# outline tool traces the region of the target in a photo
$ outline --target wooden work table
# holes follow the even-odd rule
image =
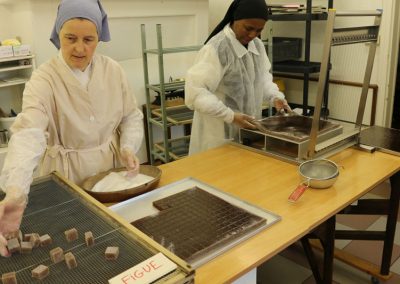
[[[389,178],[400,170],[400,157],[380,152],[369,153],[350,148],[329,158],[341,166],[339,177],[334,185],[328,189],[308,189],[297,203],[290,203],[287,199],[290,194],[300,182],[297,165],[285,162],[241,148],[235,145],[227,145],[160,166],[162,173],[159,187],[190,176],[200,180],[212,186],[281,216],[282,220],[219,256],[196,270],[195,283],[222,283],[231,282],[255,268],[307,234],[313,229],[368,192],[377,185]]]

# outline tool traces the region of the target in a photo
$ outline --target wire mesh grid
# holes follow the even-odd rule
[[[51,179],[32,186],[29,196],[29,202],[22,221],[21,228],[23,234],[28,233],[49,234],[53,242],[47,246],[34,248],[30,254],[23,254],[15,253],[9,258],[0,258],[0,274],[16,271],[18,283],[33,283],[37,282],[50,283],[107,283],[109,279],[138,264],[156,254],[154,250],[128,234],[126,230],[107,220],[92,209],[85,205],[85,201],[70,191],[65,190],[64,186]],[[61,247],[65,252],[72,252],[78,264],[76,268],[69,270],[64,262],[53,264],[50,259],[49,251],[56,247]],[[49,265],[50,275],[41,281],[32,278],[31,271],[40,264]],[[105,259],[105,251],[108,246],[118,246],[120,252],[117,260],[111,261]],[[76,228],[79,235],[78,240],[67,242],[64,232],[72,228]],[[91,231],[95,239],[95,244],[87,248],[84,237],[85,231]],[[178,269],[171,274],[179,273]]]

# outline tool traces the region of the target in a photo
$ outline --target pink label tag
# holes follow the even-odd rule
[[[296,202],[301,196],[307,188],[309,186],[302,184],[301,184],[296,187],[296,188],[290,195],[288,198],[288,200],[292,202]]]

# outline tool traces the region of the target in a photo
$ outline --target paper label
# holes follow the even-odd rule
[[[161,253],[159,253],[154,256],[131,268],[125,271],[114,277],[108,281],[111,284],[141,284],[150,283],[158,279],[176,269],[177,265]]]

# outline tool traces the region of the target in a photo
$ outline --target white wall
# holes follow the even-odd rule
[[[373,75],[371,79],[371,84],[377,84],[379,88],[378,95],[376,117],[376,125],[391,126],[386,124],[386,117],[392,115],[386,111],[388,108],[387,103],[390,97],[394,95],[392,90],[389,89],[388,79],[390,75],[390,64],[393,62],[392,58],[396,51],[392,49],[393,31],[393,25],[395,18],[399,16],[400,11],[392,9],[396,0],[375,0],[371,1],[341,0],[334,0],[334,7],[340,10],[366,10],[383,9],[383,13],[380,34],[379,45],[376,52],[376,56],[374,64]],[[368,45],[364,44],[354,45],[353,49],[344,49],[344,53],[337,52],[335,61],[332,61],[332,64],[342,65],[332,74],[334,78],[339,78],[344,79],[348,78],[362,82],[363,69],[365,65],[367,56]],[[373,24],[373,19],[369,16],[370,20],[360,20],[360,18],[348,19],[347,22],[351,24]],[[341,20],[338,24],[345,21]],[[364,64],[356,64],[360,62]],[[358,94],[361,91],[357,90]],[[342,107],[344,104],[340,104]]]
[[[10,37],[9,30],[9,29],[5,28],[9,25],[7,25],[7,21],[9,18],[10,17],[3,16],[1,17],[0,18],[0,40],[3,40]],[[0,15],[5,15],[10,14],[9,7],[6,5],[1,5],[0,3]]]
[[[229,6],[232,2],[232,0],[209,0],[209,32],[211,32],[223,18]]]
[[[145,104],[143,68],[141,52],[141,45],[140,24],[146,24],[147,44],[148,48],[156,48],[155,24],[162,23],[163,35],[163,43],[165,47],[196,45],[202,43],[208,35],[208,25],[204,24],[208,16],[208,0],[102,0],[103,5],[108,14],[112,40],[108,43],[101,43],[97,51],[112,57],[121,63],[127,73],[128,79],[140,105]],[[38,65],[57,54],[57,49],[50,43],[49,38],[54,23],[59,0],[0,0],[0,37],[8,37],[21,36],[24,43],[32,43],[32,49],[35,54]],[[183,53],[181,54],[173,54],[165,56],[165,73],[166,77],[180,78],[184,76],[187,69],[192,63],[195,55],[194,53]],[[150,83],[158,83],[157,56],[150,56],[149,60],[150,66]],[[145,143],[143,143],[139,154],[141,162],[147,162]],[[2,22],[15,23],[5,27]]]

